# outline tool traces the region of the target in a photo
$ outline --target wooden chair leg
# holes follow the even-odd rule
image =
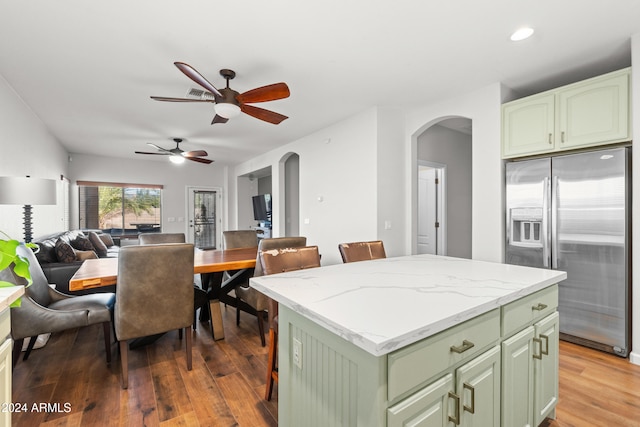
[[[103,322],[104,339],[105,345],[106,359],[108,364],[111,363],[111,343],[110,338],[111,322]]]
[[[38,335],[30,337],[30,338],[27,349],[26,350],[23,359],[23,361],[26,361],[28,358],[37,340],[38,336],[36,336]]]
[[[181,327],[178,331],[179,339],[181,340],[183,337],[183,331]]]
[[[276,369],[277,359],[277,333],[272,327],[269,332],[269,346],[268,357],[267,376],[266,381],[265,400],[271,400],[274,383],[274,380],[277,380],[277,373]]]
[[[264,327],[264,317],[265,311],[261,311],[256,313],[256,315],[258,322],[259,332],[261,340],[262,347],[266,346],[265,334]]]
[[[19,338],[21,339],[14,340],[12,354],[12,365],[15,366],[18,360],[23,346],[24,340],[24,338]]]
[[[236,298],[236,325],[239,326],[240,320],[240,304],[241,300],[237,295]],[[263,345],[264,347],[264,344]]]
[[[126,340],[124,340],[119,342],[120,354],[121,359],[122,381],[122,388],[127,390],[128,386],[128,346]]]
[[[190,332],[188,326],[186,329],[185,327],[186,343],[186,352],[187,364],[187,368],[190,372],[192,369],[192,335]]]

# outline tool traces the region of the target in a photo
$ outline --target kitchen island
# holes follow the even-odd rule
[[[557,401],[558,341],[557,283],[567,277],[564,272],[430,255],[417,255],[331,266],[253,278],[250,285],[279,302],[279,426],[319,426],[342,425],[364,426],[427,425],[453,425],[498,426],[537,425],[547,416],[553,416]]]

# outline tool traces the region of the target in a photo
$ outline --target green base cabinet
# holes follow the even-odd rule
[[[503,104],[502,109],[502,158],[512,158],[536,155],[616,143],[631,141],[630,68],[621,70],[527,97]]]
[[[279,426],[332,426],[391,427],[407,426],[422,427],[514,427],[538,425],[548,416],[553,417],[558,398],[558,343],[557,284],[497,308],[424,339],[384,355],[376,356],[360,348],[281,304],[279,312]],[[292,349],[295,343],[299,356],[294,361]]]

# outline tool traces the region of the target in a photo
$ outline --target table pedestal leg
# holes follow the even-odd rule
[[[212,335],[215,340],[219,340],[224,339],[224,333],[222,315],[221,311],[220,302],[218,299],[213,299],[209,301],[210,307],[211,321]]]

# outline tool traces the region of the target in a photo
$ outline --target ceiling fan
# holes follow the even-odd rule
[[[173,140],[176,144],[176,147],[172,149],[166,149],[152,143],[148,143],[146,144],[157,149],[157,152],[149,152],[135,151],[136,154],[159,155],[165,155],[172,156],[168,159],[174,163],[183,163],[185,159],[201,163],[208,164],[212,163],[214,161],[203,157],[209,155],[205,150],[186,151],[186,152],[179,148],[179,144],[184,140],[181,138],[173,138]]]
[[[274,124],[278,124],[289,117],[275,112],[248,104],[271,101],[289,97],[290,93],[288,86],[282,82],[256,88],[243,93],[239,93],[229,87],[229,81],[237,75],[233,70],[225,69],[220,70],[220,74],[226,79],[226,88],[218,90],[197,71],[188,64],[181,62],[174,62],[177,68],[192,80],[208,91],[201,95],[201,99],[179,98],[172,98],[151,96],[151,98],[158,101],[181,102],[210,102],[215,104],[215,116],[210,124],[223,123],[243,112],[253,117]]]

